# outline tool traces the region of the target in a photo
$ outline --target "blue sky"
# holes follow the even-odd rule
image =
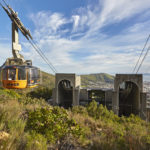
[[[150,33],[150,0],[43,0],[45,1],[37,0],[6,0],[9,5],[16,11],[19,13],[19,17],[27,28],[30,30],[36,43],[40,46],[44,53],[53,64],[58,72],[83,74],[88,73],[97,73],[104,72],[112,74],[119,73],[132,73],[135,64],[139,56],[147,37]],[[4,62],[7,57],[11,57],[11,23],[5,12],[0,7],[0,65]],[[43,70],[51,73],[51,71],[45,63],[29,44],[25,38],[20,33],[20,42],[22,45],[22,53],[26,59],[32,59],[34,65],[39,67]],[[146,59],[140,71],[142,73],[150,73],[150,53]]]

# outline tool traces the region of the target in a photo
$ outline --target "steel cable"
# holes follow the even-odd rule
[[[53,69],[53,71],[54,69],[56,74],[57,70],[56,69],[53,65],[48,59],[42,51],[40,47],[36,44],[34,40],[32,40],[33,43],[37,48],[43,56],[43,58],[44,56],[49,65],[51,65],[51,66]]]
[[[137,74],[141,67],[144,61],[144,60],[146,57],[150,49],[150,45],[147,49],[147,50],[139,66],[136,72],[136,74]]]
[[[146,47],[148,42],[150,38],[150,33],[148,37],[149,38],[147,38],[143,48],[141,52],[137,62],[133,70],[133,74],[136,69],[138,65],[142,55],[145,49],[145,47]]]
[[[55,73],[58,71],[56,69],[48,59],[42,51],[40,47],[36,44],[32,38],[28,39],[25,35],[26,38],[32,46],[36,51],[48,65],[53,72]],[[1,0],[4,2],[8,9],[9,9],[9,5],[7,4],[5,0]],[[0,1],[0,5],[3,7],[2,3]],[[12,20],[14,22],[17,20]],[[20,27],[19,29],[21,30]]]
[[[53,72],[56,73],[56,71],[49,63],[48,61],[47,63],[47,60],[45,58],[34,44],[34,42],[33,44],[31,40],[28,40],[29,42],[36,51],[43,59],[48,65]]]

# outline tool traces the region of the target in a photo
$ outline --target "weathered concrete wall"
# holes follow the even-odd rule
[[[119,85],[124,82],[129,81],[130,81],[136,84],[139,88],[140,92],[143,92],[143,78],[142,74],[116,74],[114,82],[114,90],[117,91],[118,91]]]
[[[72,89],[72,101],[73,101],[72,105],[77,105],[79,104],[79,100],[80,86],[81,80],[80,82],[80,77],[79,77],[74,74],[62,74],[58,73],[57,75],[56,73],[55,80],[55,89],[53,93],[54,95],[53,94],[53,99],[54,103],[59,105],[60,103],[61,96],[61,92],[59,88],[59,83],[64,80],[70,81],[70,82]]]
[[[75,76],[75,87],[80,87],[81,85],[81,77],[79,76]]]
[[[109,110],[112,110],[112,103],[113,95],[113,91],[112,90],[109,90],[105,91],[105,97],[106,105]]]
[[[105,100],[108,101],[112,101],[113,93],[113,91],[112,90],[109,90],[105,91]]]
[[[119,108],[121,108],[121,106],[119,104],[119,94],[123,94],[124,97],[124,94],[126,94],[126,91],[123,93],[122,92],[119,87],[121,83],[125,82],[126,85],[132,85],[132,89],[128,94],[127,101],[125,101],[129,103],[127,104],[132,106],[132,113],[137,114],[142,118],[145,119],[145,114],[148,116],[150,116],[150,114],[147,108],[146,107],[146,95],[147,94],[143,93],[143,78],[142,74],[116,74],[115,80],[114,83],[114,90],[108,90],[104,91],[105,102],[110,102],[111,108],[114,112],[115,114],[119,115]],[[72,105],[79,105],[81,100],[83,104],[89,102],[89,93],[89,89],[82,89],[80,88],[81,82],[80,76],[76,76],[75,74],[56,74],[55,81],[55,87],[53,90],[53,100],[54,104],[58,104],[62,101],[62,97],[65,97],[65,94],[63,94],[63,90],[61,91],[59,84],[65,80],[69,81],[70,85],[71,88],[66,90],[67,92],[71,92],[72,96],[71,101],[72,101]],[[124,107],[125,111],[129,111],[129,110],[125,108]],[[103,91],[103,89],[97,89],[98,92],[98,90]],[[95,89],[90,89],[90,90],[94,90]],[[99,95],[99,93],[96,94]],[[127,99],[122,99],[125,100]]]
[[[119,106],[118,93],[115,91],[113,91],[112,104],[112,108],[113,112],[117,115],[119,114]]]
[[[141,93],[140,96],[140,102],[141,100],[140,104],[141,102],[140,116],[142,119],[146,120],[148,118],[147,114],[147,110],[146,105],[147,107],[146,93]]]
[[[75,81],[76,83],[76,75],[74,74],[65,74],[57,73],[55,76],[55,87],[57,88],[59,83],[63,80],[67,80],[71,82],[74,89],[76,85]]]
[[[81,101],[84,100],[82,101],[88,100],[88,90],[86,89],[80,89],[80,99]]]
[[[80,89],[75,89],[74,93],[75,92],[74,97],[73,101],[74,99],[73,104],[74,106],[79,105],[79,101],[80,93]]]
[[[133,105],[133,109],[134,109],[133,113],[136,114],[140,115],[141,104],[140,103],[140,93],[143,92],[143,78],[142,74],[116,74],[115,80],[114,83],[114,90],[116,94],[114,95],[113,102],[114,112],[117,114],[119,114],[119,87],[121,83],[126,82],[130,82],[134,83],[133,85],[134,91],[130,97],[132,96],[134,100],[133,104],[131,105]],[[137,85],[137,89],[136,87]]]

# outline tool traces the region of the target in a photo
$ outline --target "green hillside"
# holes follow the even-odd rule
[[[113,83],[114,79],[114,76],[104,73],[98,73],[96,74],[91,74],[85,75],[81,75],[81,84],[82,86],[86,86],[90,85],[90,83],[96,84],[96,83],[100,82],[107,83],[111,83],[109,84]],[[42,85],[48,87],[53,88],[55,84],[55,76],[44,72],[42,70]]]
[[[42,79],[41,83],[42,85],[50,88],[54,88],[55,84],[55,76],[51,74],[47,73],[43,71],[41,71],[41,81]]]
[[[119,117],[115,115],[112,111],[108,111],[106,108],[101,105],[98,106],[95,100],[85,107],[81,106],[74,106],[68,110],[61,107],[49,105],[43,98],[34,98],[27,94],[20,93],[16,93],[15,90],[11,90],[0,88],[0,150],[150,150],[150,123],[142,120],[137,116],[132,115],[129,117]],[[39,92],[42,94],[42,91]]]
[[[82,75],[81,76],[82,83],[87,83],[89,81],[93,81],[94,82],[98,81],[110,83],[113,83],[114,79],[114,76],[104,73],[96,73],[98,74],[94,74]]]
[[[114,76],[104,73],[99,73],[97,74],[93,74],[85,75],[81,75],[81,82],[82,86],[88,86],[90,82],[93,83],[101,82],[108,83],[113,83],[114,79]]]

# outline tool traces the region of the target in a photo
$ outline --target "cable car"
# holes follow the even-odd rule
[[[19,53],[21,50],[21,46],[19,43],[19,36],[18,31],[19,29],[22,33],[27,39],[27,40],[32,39],[32,37],[29,30],[26,29],[23,24],[20,20],[17,15],[18,15],[10,6],[6,5],[8,7],[4,7],[0,2],[0,4],[5,11],[8,15],[12,22],[12,51],[13,57],[9,58],[8,57],[2,67],[0,67],[0,69],[1,81],[4,88],[13,89],[18,89],[31,88],[35,87],[39,84],[40,80],[40,70],[36,67],[32,66],[32,61],[30,60],[25,60],[23,56]]]
[[[25,60],[23,56],[20,53],[21,49],[21,45],[19,43],[19,36],[18,31],[20,30],[21,32],[32,46],[39,54],[54,72],[56,72],[56,69],[51,65],[49,61],[45,56],[40,49],[35,43],[29,30],[26,28],[25,27],[21,21],[18,16],[18,13],[16,12],[3,0],[5,4],[5,7],[0,1],[0,5],[4,10],[7,14],[10,19],[11,19],[12,25],[12,53],[13,57],[9,58],[7,58],[5,62],[0,69],[1,81],[4,88],[14,89],[18,89],[31,88],[36,87],[40,82],[40,70],[36,67],[32,66],[32,61],[30,60]]]
[[[40,80],[40,71],[37,67],[31,66],[20,66],[14,65],[16,66],[4,66],[1,70],[1,76],[2,84],[4,88],[13,89],[18,89],[31,88],[35,87],[39,84]]]
[[[40,80],[40,71],[37,67],[31,66],[7,66],[3,67],[1,71],[2,83],[4,88],[13,89],[18,89],[31,88],[35,87],[39,84]]]

